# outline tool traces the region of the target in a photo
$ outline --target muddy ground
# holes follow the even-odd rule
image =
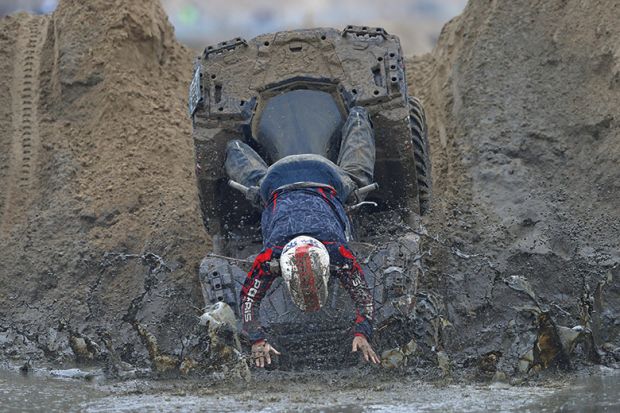
[[[560,377],[542,384],[516,387],[503,383],[491,383],[455,384],[438,386],[410,376],[400,374],[387,379],[376,373],[371,376],[348,371],[321,373],[321,381],[307,374],[257,374],[253,382],[219,383],[213,380],[131,380],[116,382],[94,379],[88,382],[56,377],[41,376],[35,373],[25,376],[0,370],[0,394],[3,398],[3,407],[8,411],[85,412],[117,412],[215,411],[220,412],[259,411],[263,412],[284,411],[357,413],[366,411],[377,412],[466,412],[497,411],[508,412],[570,411],[615,412],[620,405],[616,389],[620,381],[620,375],[603,368],[596,373],[596,377],[580,376],[570,379]],[[329,382],[329,392],[324,384]]]
[[[620,31],[620,6],[613,1],[541,0],[493,1],[471,1],[462,15],[447,23],[433,52],[406,62],[411,89],[426,105],[431,141],[435,199],[431,213],[422,219],[423,263],[422,289],[436,297],[440,314],[436,346],[421,356],[424,369],[408,369],[423,378],[486,379],[522,376],[547,368],[567,370],[593,364],[615,365],[620,357],[620,283]],[[0,355],[12,364],[103,365],[110,375],[175,374],[191,370],[183,360],[202,348],[196,322],[203,304],[197,277],[198,263],[212,244],[201,223],[195,183],[191,128],[186,106],[193,54],[177,42],[158,1],[131,2],[94,0],[87,3],[63,0],[51,16],[15,15],[0,19],[0,250]]]

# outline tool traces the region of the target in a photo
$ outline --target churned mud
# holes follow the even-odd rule
[[[295,408],[319,409],[332,404],[353,411],[419,406],[427,410],[526,409],[530,400],[541,400],[555,392],[547,387],[529,393],[521,387],[498,390],[487,385],[437,389],[426,382],[478,382],[544,379],[551,372],[617,365],[620,358],[620,135],[620,5],[613,1],[520,0],[509,2],[470,2],[463,14],[445,25],[434,52],[407,60],[410,90],[424,102],[430,131],[435,195],[431,212],[413,232],[422,239],[420,289],[435,312],[433,346],[419,346],[420,352],[381,347],[407,357],[407,365],[396,363],[403,376],[381,377],[383,370],[366,369],[361,377],[344,379],[308,366],[291,381],[282,373],[254,373],[250,388],[262,392],[258,402],[251,390],[185,381],[174,384],[153,384],[122,384],[119,392],[95,387],[92,399],[78,401],[85,410],[100,411],[147,396],[148,403],[184,403],[174,386],[186,387],[198,395],[186,398],[197,408],[279,409],[301,400]],[[177,42],[159,2],[94,1],[80,2],[62,0],[53,15],[38,17],[20,14],[0,19],[0,356],[30,372],[33,366],[96,368],[108,377],[132,379],[190,376],[199,371],[207,377],[246,377],[245,372],[226,365],[228,357],[197,324],[203,305],[197,274],[199,262],[212,246],[200,220],[187,100],[193,55]],[[505,391],[524,396],[523,404],[505,404],[497,397]],[[16,381],[12,375],[2,385],[9,389]]]
[[[609,412],[617,410],[620,404],[616,389],[620,383],[620,378],[615,371],[607,369],[595,372],[596,376],[582,376],[570,379],[559,377],[536,384],[514,386],[506,383],[447,385],[432,384],[406,375],[387,376],[348,369],[340,372],[323,373],[318,381],[316,376],[306,374],[262,373],[249,382],[235,382],[211,380],[158,381],[132,380],[120,382],[110,382],[92,377],[87,381],[68,378],[59,371],[52,372],[53,378],[35,373],[25,377],[15,372],[0,371],[0,393],[3,397],[3,409],[29,412],[34,411],[130,412],[135,411],[213,411],[224,412],[244,411],[365,412],[444,412],[448,411],[463,412],[494,411],[528,412],[543,411],[578,411]]]

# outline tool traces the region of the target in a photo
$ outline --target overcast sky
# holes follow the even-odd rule
[[[390,33],[400,36],[405,53],[423,53],[431,50],[443,25],[463,10],[467,0],[293,0],[161,0],[176,31],[178,39],[199,50],[207,45],[240,36],[249,39],[263,33],[292,29],[318,27],[328,27],[341,28],[349,24],[383,27]],[[58,0],[0,0],[0,15],[10,13],[20,9],[43,13],[48,13],[54,10]]]
[[[164,1],[164,5],[177,32],[179,38],[194,47],[201,47],[240,36],[249,39],[263,33],[299,28],[326,27],[342,28],[349,24],[383,27],[389,32],[400,36],[406,53],[418,53],[430,51],[442,27],[447,21],[462,12],[467,0],[389,0],[385,1],[369,0],[241,0],[219,1],[179,0]]]

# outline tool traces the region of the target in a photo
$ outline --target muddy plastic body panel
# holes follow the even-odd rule
[[[336,102],[330,94],[324,91],[308,90],[294,90],[270,98],[266,103],[257,122],[257,130],[256,139],[267,155],[269,163],[273,163],[289,155],[306,154],[315,154],[323,156],[336,163],[338,156],[337,150],[344,118],[340,112]]]

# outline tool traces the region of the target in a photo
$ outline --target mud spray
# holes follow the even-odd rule
[[[519,0],[510,2],[470,2],[463,14],[445,25],[434,52],[411,58],[406,64],[411,91],[424,101],[430,130],[434,179],[434,207],[422,223],[423,273],[418,284],[438,309],[436,345],[390,349],[410,362],[398,364],[399,377],[366,367],[336,372],[254,374],[265,384],[263,406],[286,399],[278,391],[290,382],[302,394],[308,386],[324,392],[329,383],[358,388],[363,394],[370,388],[403,394],[415,387],[419,394],[438,394],[416,380],[446,382],[480,380],[515,384],[561,377],[555,372],[599,370],[602,366],[616,366],[620,357],[618,310],[620,306],[620,48],[620,5],[611,0],[593,2]],[[185,112],[193,53],[179,44],[158,1],[135,2],[93,0],[86,3],[65,0],[51,16],[14,15],[0,19],[0,350],[5,366],[21,366],[24,373],[40,367],[80,367],[79,375],[127,378],[194,376],[229,378],[245,376],[225,336],[218,344],[198,321],[203,305],[197,274],[199,262],[212,245],[200,221],[195,181],[191,126]],[[234,393],[217,385],[205,391],[189,379],[179,384],[148,381],[123,384],[125,392],[174,392],[177,385],[202,396]],[[351,396],[352,406],[371,406]],[[249,395],[256,377],[242,393]]]

